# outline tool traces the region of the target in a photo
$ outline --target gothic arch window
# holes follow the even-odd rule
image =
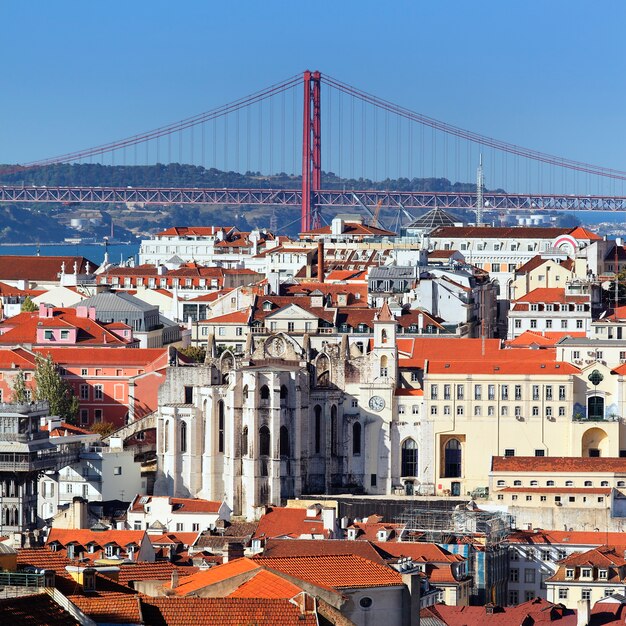
[[[260,389],[260,396],[261,400],[269,400],[270,397],[270,393],[269,388],[267,385],[263,385]]]
[[[444,477],[451,478],[456,478],[461,477],[462,449],[460,441],[454,438],[446,442],[444,450]]]
[[[259,452],[260,456],[270,456],[270,429],[265,425],[259,429]]]
[[[244,385],[242,392],[244,402],[248,401],[249,391],[248,385]]]
[[[187,453],[187,424],[183,420],[180,427],[180,453]]]
[[[317,386],[324,387],[330,385],[330,361],[327,355],[323,354],[318,357],[316,364],[317,380]]]
[[[225,429],[224,403],[221,399],[217,404],[218,422],[218,453],[224,453],[225,433]]]
[[[411,438],[407,438],[402,444],[401,449],[401,475],[405,477],[416,477],[418,473],[418,448],[415,440]]]
[[[290,453],[289,432],[286,426],[280,426],[280,456],[290,457]]]
[[[287,400],[288,398],[288,390],[286,386],[284,385],[282,385],[280,389],[280,399],[283,400]]]
[[[314,408],[314,435],[315,453],[320,453],[321,447],[321,423],[322,409],[320,405],[316,405]]]
[[[248,456],[249,453],[248,448],[248,428],[246,425],[243,429],[242,433],[241,446],[241,455],[244,456]]]
[[[388,335],[386,329],[382,329],[381,334],[381,343],[385,344],[386,343],[388,342]]]
[[[331,416],[330,427],[331,431],[330,435],[331,445],[331,455],[337,455],[337,439],[337,409],[336,405],[331,405]]]
[[[163,436],[164,441],[163,446],[164,452],[168,452],[169,442],[169,420],[165,422],[164,429],[164,438]]]
[[[362,428],[360,422],[354,422],[352,429],[352,449],[353,455],[361,455],[361,440]]]

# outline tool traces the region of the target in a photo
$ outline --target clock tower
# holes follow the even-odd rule
[[[397,327],[397,323],[393,315],[387,302],[385,302],[374,318],[374,335],[372,355],[373,380],[383,379],[395,385],[397,378],[397,345],[396,341]]]

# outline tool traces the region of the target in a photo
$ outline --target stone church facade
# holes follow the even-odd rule
[[[302,495],[352,491],[386,495],[403,483],[400,476],[412,460],[411,475],[417,477],[418,430],[414,423],[394,421],[398,362],[395,320],[385,305],[374,322],[374,337],[363,353],[357,346],[348,346],[347,337],[328,342],[321,351],[311,349],[307,335],[295,336],[276,334],[260,338],[250,335],[244,354],[236,356],[227,351],[197,366],[170,367],[160,393],[157,427],[158,473],[154,493],[226,500],[235,515],[252,516],[257,505],[273,504]],[[411,435],[408,451],[401,453],[402,443]]]

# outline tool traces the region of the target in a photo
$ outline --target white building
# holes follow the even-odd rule
[[[64,467],[57,472],[44,474],[40,479],[38,509],[39,517],[47,520],[57,513],[58,508],[72,503],[74,496],[80,496],[91,502],[117,500],[128,501],[137,493],[145,492],[147,486],[146,479],[141,477],[141,464],[134,459],[134,450],[123,450],[121,440],[113,438],[109,448],[93,444],[87,437],[77,463]],[[65,443],[65,438],[57,438]],[[98,435],[91,436],[100,439]]]
[[[127,525],[134,530],[155,530],[160,534],[164,532],[200,532],[214,529],[218,520],[229,522],[231,510],[225,502],[186,498],[177,498],[166,496],[148,496],[136,495],[129,507],[127,515]]]

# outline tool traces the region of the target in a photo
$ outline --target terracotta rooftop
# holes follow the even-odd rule
[[[302,591],[302,589],[284,578],[266,570],[261,569],[251,578],[239,586],[229,597],[250,598],[283,598],[287,599],[291,598]]]
[[[573,610],[567,609],[561,605],[555,605],[543,599],[537,598],[516,606],[504,607],[495,606],[490,613],[485,606],[449,606],[442,604],[438,604],[420,611],[422,623],[426,623],[426,618],[438,619],[437,626],[513,626],[521,625],[528,626],[555,621],[561,626],[576,626],[576,614]]]
[[[255,557],[255,562],[271,570],[281,572],[297,578],[337,589],[348,588],[361,588],[395,586],[402,585],[402,577],[397,571],[387,566],[376,563],[368,559],[348,553],[343,555],[284,557],[275,558]]]
[[[175,589],[176,595],[181,596],[192,594],[203,588],[248,572],[251,572],[260,568],[260,564],[248,558],[240,558],[211,568],[207,570],[201,570],[183,579]]]
[[[343,555],[348,554],[358,556],[383,565],[386,561],[369,541],[338,540],[284,539],[269,539],[265,545],[262,557],[282,557],[319,556]]]
[[[47,594],[37,594],[15,598],[6,598],[0,599],[0,623],[10,624],[17,626],[78,626],[79,622],[63,609]]]
[[[568,228],[536,227],[502,227],[480,226],[442,226],[433,231],[430,235],[431,239],[440,238],[469,238],[492,239],[554,239],[561,235],[569,234],[572,229]]]
[[[223,502],[192,498],[178,498],[167,496],[148,496],[136,495],[129,508],[129,512],[144,512],[146,505],[155,504],[159,501],[166,502],[172,507],[172,512],[179,513],[212,513],[217,514]]]
[[[267,511],[260,519],[254,534],[254,538],[261,539],[266,539],[280,537],[306,538],[314,535],[319,536],[328,537],[329,533],[325,528],[321,515],[319,514],[314,517],[307,516],[307,508],[270,507]]]
[[[73,603],[84,613],[93,620],[100,624],[140,624],[144,623],[142,614],[140,601],[138,596],[131,595],[111,594],[104,594],[99,597],[94,597],[82,595],[70,595],[68,599]]]
[[[590,302],[590,297],[585,295],[581,296],[577,295],[566,295],[565,288],[537,288],[522,296],[514,301],[516,303],[558,303],[562,304],[569,303],[586,303]]]
[[[98,268],[98,264],[91,261],[81,256],[37,256],[15,255],[0,255],[0,280],[25,280],[29,282],[58,282],[63,262],[66,274],[74,274],[74,264],[77,263],[78,274],[85,274],[88,263],[92,272]]]
[[[505,342],[508,347],[519,348],[524,348],[532,346],[543,348],[549,347],[553,348],[562,339],[566,337],[586,337],[586,332],[567,332],[537,331],[527,330],[514,339]]]
[[[586,473],[590,472],[601,473],[626,473],[626,458],[614,457],[525,457],[521,456],[507,457],[493,456],[492,461],[492,472],[531,472],[548,473],[553,472],[576,473]]]
[[[297,605],[285,599],[231,598],[155,598],[142,596],[142,606],[145,623],[151,626],[240,626],[244,625],[267,626],[317,626],[318,622],[315,613],[302,613]]]

